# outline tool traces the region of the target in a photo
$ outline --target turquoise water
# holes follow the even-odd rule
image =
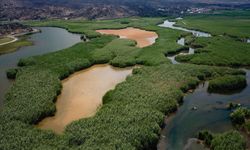
[[[6,76],[6,70],[10,68],[16,67],[16,65],[19,59],[31,56],[38,55],[46,53],[55,51],[69,47],[81,41],[80,39],[80,35],[70,33],[64,29],[51,27],[40,27],[41,33],[37,33],[30,36],[30,40],[33,41],[34,45],[20,48],[19,50],[14,52],[2,55],[0,55],[0,106],[2,106],[5,93],[11,85],[12,81],[7,79]]]

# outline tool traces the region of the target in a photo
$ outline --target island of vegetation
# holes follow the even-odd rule
[[[246,77],[241,75],[240,76],[236,76],[226,75],[228,76],[219,77],[210,81],[209,82],[209,86],[208,88],[209,92],[228,92],[236,90],[240,90],[246,87],[247,85]]]

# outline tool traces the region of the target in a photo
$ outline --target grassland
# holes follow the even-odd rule
[[[2,37],[4,38],[0,38],[0,44],[9,42],[13,40],[13,38],[7,37]]]
[[[28,38],[28,36],[21,36],[23,37],[19,37],[19,40],[15,42],[4,45],[0,45],[0,55],[3,54],[15,51],[19,48],[24,46],[28,46],[32,45],[32,42],[27,40]]]
[[[66,28],[70,31],[85,34],[90,38],[90,41],[85,43],[79,43],[69,48],[59,51],[43,55],[26,58],[19,61],[19,67],[16,75],[16,70],[9,71],[11,77],[16,77],[16,81],[7,94],[3,109],[0,114],[0,149],[34,149],[101,149],[141,149],[145,149],[155,147],[164,120],[164,116],[176,110],[179,102],[181,102],[183,94],[187,90],[196,86],[200,80],[228,75],[241,75],[245,73],[236,69],[191,65],[171,65],[169,61],[165,56],[169,53],[175,53],[184,48],[175,42],[184,33],[178,31],[162,28],[155,26],[162,18],[151,19],[149,18],[134,18],[130,19],[123,19],[100,21],[61,21],[29,22],[29,24],[35,25],[54,26]],[[124,67],[137,64],[146,65],[133,71],[133,75],[124,82],[120,84],[113,90],[107,93],[103,98],[104,104],[94,117],[88,119],[84,119],[74,122],[67,127],[65,133],[60,136],[48,131],[42,131],[34,127],[35,124],[45,117],[53,115],[56,110],[54,103],[62,88],[60,81],[76,71],[86,68],[97,63],[109,63],[115,66]],[[157,32],[159,37],[154,45],[143,48],[134,47],[136,43],[134,41],[117,39],[117,37],[101,35],[95,32],[96,29],[109,28],[123,28],[129,26],[136,27]]]

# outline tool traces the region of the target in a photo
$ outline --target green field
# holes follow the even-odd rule
[[[4,38],[0,38],[0,44],[12,41],[13,39],[14,38],[6,37],[2,37]]]
[[[4,45],[0,45],[0,55],[3,54],[15,51],[19,48],[24,46],[28,46],[32,45],[32,42],[28,41],[27,38],[29,37],[25,36],[21,36],[23,37],[19,37],[18,41]]]

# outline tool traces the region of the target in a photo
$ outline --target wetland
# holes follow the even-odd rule
[[[0,129],[1,135],[0,148],[8,150],[20,148],[27,149],[34,147],[45,149],[84,149],[91,148],[96,149],[100,148],[113,149],[118,147],[122,149],[150,149],[154,148],[163,149],[188,149],[192,148],[201,149],[202,145],[196,143],[197,134],[201,130],[206,129],[219,134],[235,129],[231,122],[230,117],[231,110],[227,108],[230,102],[249,107],[249,70],[238,68],[229,68],[233,65],[226,63],[220,64],[217,57],[218,52],[210,55],[213,61],[204,58],[202,62],[195,57],[205,56],[219,47],[218,41],[228,41],[227,47],[244,48],[244,55],[248,56],[247,43],[240,42],[231,37],[225,36],[217,36],[211,32],[203,32],[189,28],[180,27],[179,22],[182,21],[186,23],[186,18],[178,19],[177,23],[178,27],[172,22],[163,18],[127,18],[114,20],[94,21],[67,21],[57,20],[25,23],[35,26],[55,26],[61,28],[53,28],[67,32],[64,28],[77,34],[68,33],[76,37],[69,42],[62,42],[63,34],[58,40],[58,44],[49,48],[37,48],[34,52],[27,47],[16,52],[2,55],[6,58],[21,53],[8,65],[4,65],[5,69],[12,68],[18,66],[15,81],[10,81],[5,78],[1,79],[12,84],[3,84],[3,88],[12,85],[6,95],[0,115]],[[228,76],[246,78],[247,84],[245,88],[229,93],[208,93],[209,82],[223,79]],[[233,58],[238,66],[248,66],[237,59],[237,55],[231,52],[226,54],[219,48],[220,55],[229,60]],[[80,34],[86,34],[90,41],[84,42],[80,41]],[[221,143],[216,137],[211,146],[215,147]],[[229,139],[237,134],[236,131],[229,135]],[[238,143],[244,145],[240,137]],[[247,57],[243,57],[245,62],[249,61]],[[39,45],[39,39],[33,46]],[[28,141],[32,144],[23,144]],[[219,138],[224,136],[228,134],[222,134]],[[159,21],[164,23],[159,25]],[[51,27],[41,27],[47,29]],[[27,55],[23,54],[27,51]]]

